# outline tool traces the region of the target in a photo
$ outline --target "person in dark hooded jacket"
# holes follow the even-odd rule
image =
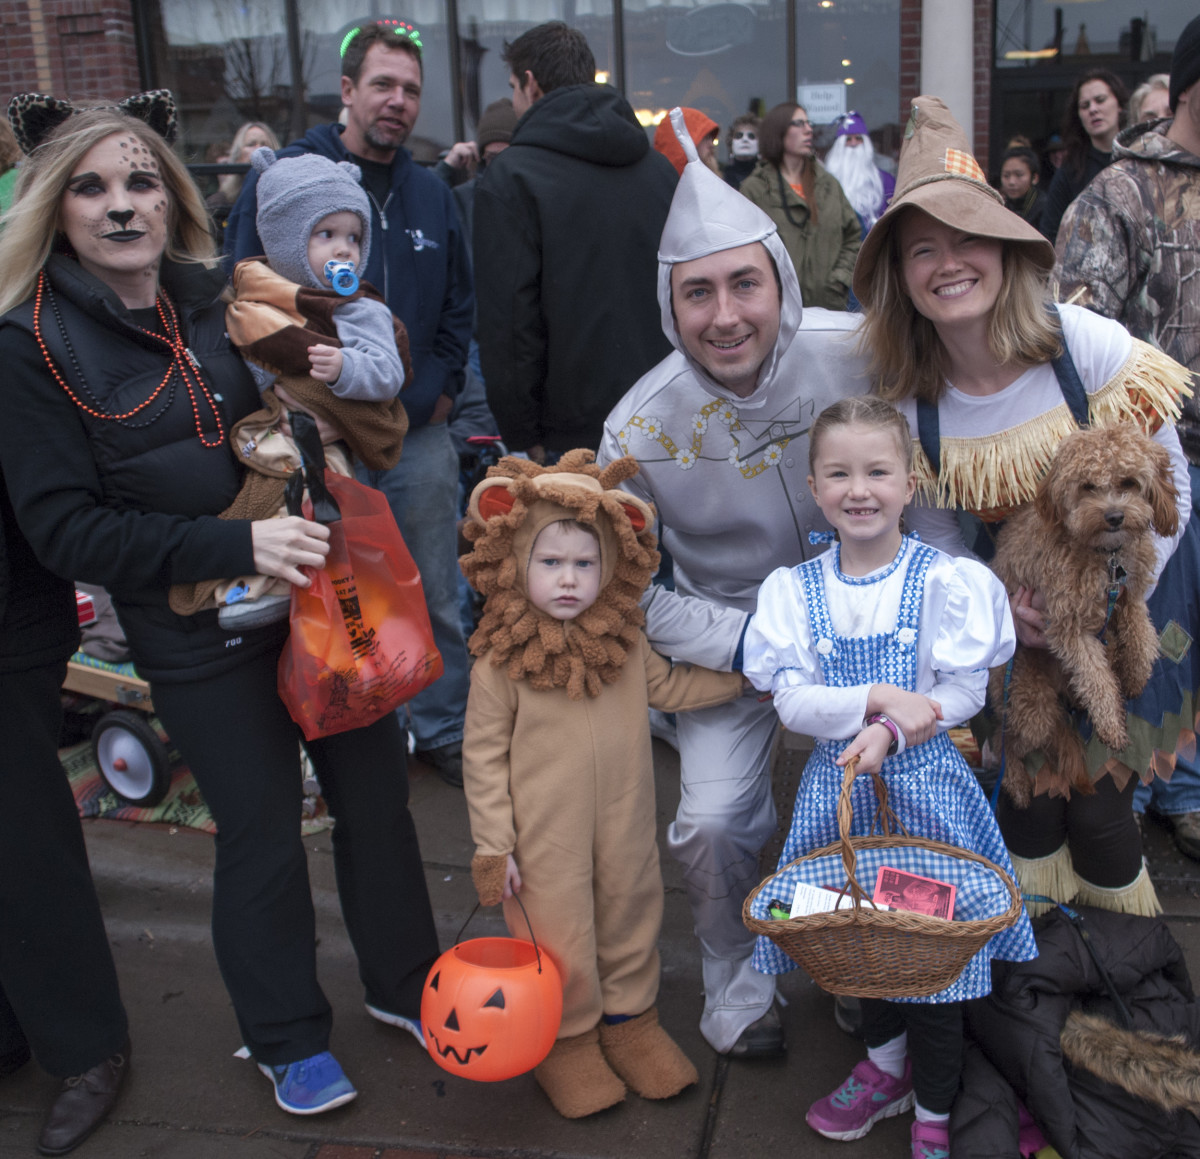
[[[671,351],[660,326],[656,293],[657,249],[678,176],[669,161],[653,150],[627,102],[610,86],[594,84],[595,61],[583,35],[559,21],[534,27],[505,48],[514,107],[520,116],[509,147],[488,166],[475,198],[474,251],[479,340],[488,401],[507,447],[539,460],[576,447],[598,448],[605,418],[628,388]]]

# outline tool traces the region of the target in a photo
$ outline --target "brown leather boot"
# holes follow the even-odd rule
[[[657,1007],[653,1006],[640,1015],[617,1024],[600,1024],[600,1045],[610,1066],[637,1094],[649,1099],[663,1099],[671,1097],[700,1080],[696,1068],[675,1042],[658,1023]]]
[[[558,1112],[566,1118],[581,1118],[598,1112],[624,1100],[626,1087],[609,1066],[600,1048],[600,1036],[596,1027],[582,1034],[557,1040],[549,1055],[534,1071],[534,1076]]]

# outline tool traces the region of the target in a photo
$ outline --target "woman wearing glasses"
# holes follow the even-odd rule
[[[862,240],[859,219],[836,179],[816,160],[813,147],[813,127],[803,106],[788,102],[773,107],[763,119],[759,143],[761,160],[754,172],[743,181],[739,191],[771,217],[790,255],[798,277],[804,305],[845,311],[855,260]]]

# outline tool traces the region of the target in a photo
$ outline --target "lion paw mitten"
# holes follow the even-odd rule
[[[498,905],[502,901],[506,878],[507,864],[507,857],[503,855],[476,855],[472,859],[471,870],[473,883],[476,889],[480,905],[487,907]]]

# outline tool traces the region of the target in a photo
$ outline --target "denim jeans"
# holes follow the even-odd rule
[[[1177,750],[1175,769],[1169,782],[1156,778],[1149,786],[1139,785],[1133,799],[1133,807],[1136,813],[1143,813],[1148,809],[1163,815],[1177,815],[1200,811],[1200,750],[1186,757]],[[1200,517],[1200,469],[1189,466],[1192,507],[1191,519],[1194,524]],[[1184,627],[1193,638],[1190,648],[1200,647],[1200,625],[1185,622]],[[1194,584],[1198,580],[1193,576],[1189,581]],[[1189,525],[1189,535],[1193,531]],[[1179,550],[1186,546],[1181,544]]]
[[[374,471],[358,466],[359,480],[384,492],[421,576],[436,645],[442,657],[445,672],[437,682],[399,709],[402,723],[411,729],[417,750],[426,750],[461,741],[469,680],[469,665],[457,600],[457,544],[456,515],[459,465],[445,423],[410,429],[405,438],[402,459],[391,471]]]
[[[1200,811],[1200,753],[1188,758],[1177,752],[1175,769],[1169,782],[1156,779],[1148,786],[1139,784],[1133,799],[1135,812],[1142,813],[1148,808],[1155,812],[1166,815],[1177,815]]]

